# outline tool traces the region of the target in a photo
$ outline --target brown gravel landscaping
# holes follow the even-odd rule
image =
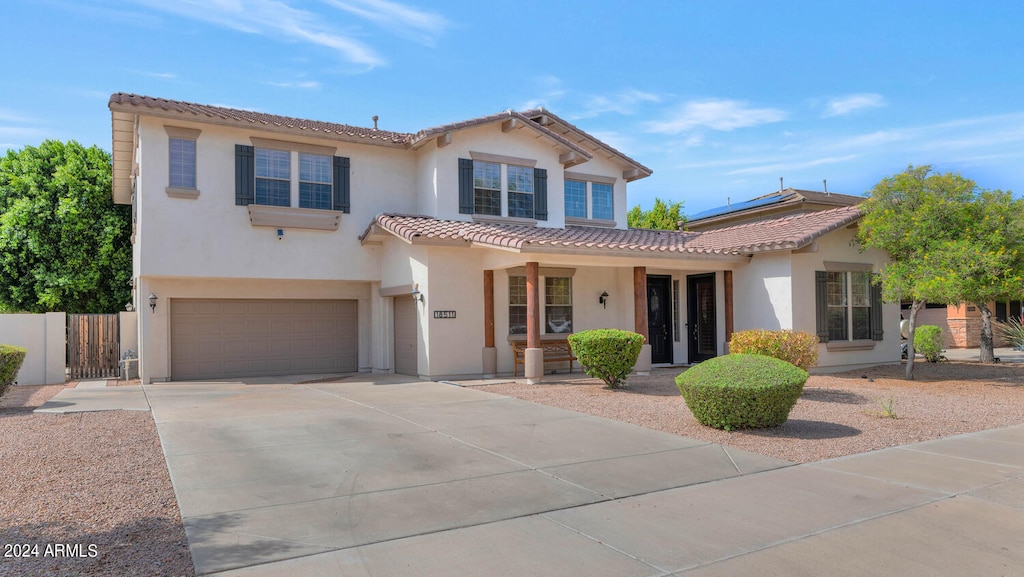
[[[656,369],[649,377],[630,377],[626,390],[608,390],[601,381],[585,379],[535,385],[513,382],[484,386],[481,390],[631,423],[653,429],[802,463],[820,460],[975,431],[1024,423],[1024,363],[1008,363],[989,365],[968,362],[920,363],[916,364],[914,381],[904,381],[902,365],[888,365],[844,373],[811,376],[787,422],[778,428],[727,432],[706,427],[696,422],[674,384],[674,376],[684,369]],[[896,419],[883,415],[890,400]]]
[[[0,402],[0,574],[7,576],[137,575],[156,576],[192,576],[195,572],[153,418],[149,412],[115,411],[56,415],[31,413],[64,386],[13,386]],[[3,556],[14,552],[29,556],[13,558]]]

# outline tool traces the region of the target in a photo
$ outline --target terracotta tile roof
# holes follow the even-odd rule
[[[252,111],[185,102],[124,93],[115,93],[110,97],[109,106],[112,110],[129,110],[133,108],[144,108],[153,112],[162,112],[179,116],[192,116],[199,121],[220,121],[266,128],[275,128],[308,131],[314,135],[334,135],[370,141],[405,145],[412,135],[406,133],[386,131],[348,125],[295,118]]]
[[[422,130],[411,136],[408,143],[414,147],[420,143],[433,137],[449,132],[509,119],[517,119],[521,121],[524,127],[529,127],[552,139],[567,148],[578,153],[583,157],[581,161],[590,160],[593,156],[582,148],[560,135],[534,122],[524,114],[510,110],[499,113],[447,124]]]
[[[800,248],[822,235],[860,219],[860,212],[854,206],[826,211],[785,217],[757,223],[703,232],[670,231],[639,229],[618,229],[582,226],[567,226],[563,228],[549,228],[499,223],[444,220],[423,216],[384,214],[377,216],[359,239],[364,240],[377,229],[382,230],[411,242],[449,242],[455,244],[474,243],[529,252],[552,252],[567,253],[586,252],[623,253],[645,256],[738,256],[747,254]]]

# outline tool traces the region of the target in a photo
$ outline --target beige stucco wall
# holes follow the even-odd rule
[[[871,264],[876,273],[887,261],[887,257],[879,250],[869,250],[861,252],[855,240],[855,229],[843,228],[819,238],[816,242],[818,251],[792,254],[793,288],[793,329],[816,333],[815,308],[815,271],[824,269],[824,261]],[[871,350],[829,351],[827,344],[819,344],[819,370],[837,371],[861,366],[900,362],[900,336],[899,331],[900,311],[898,303],[884,303],[883,308],[883,323],[884,337],[882,341],[876,342]]]
[[[20,385],[61,384],[65,382],[66,356],[66,316],[64,312],[38,314],[0,314],[0,343],[26,348],[27,353],[15,381]]]
[[[733,282],[734,296],[734,330],[763,329],[774,330],[793,329],[794,291],[791,280],[792,270],[790,252],[784,252],[759,254],[752,257],[749,265],[735,269]],[[804,302],[800,306],[809,306],[813,315],[813,301],[809,304]]]

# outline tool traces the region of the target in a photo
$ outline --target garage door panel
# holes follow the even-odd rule
[[[174,379],[205,379],[229,377],[356,371],[358,366],[357,317],[357,302],[342,300],[295,300],[171,299],[171,372]]]

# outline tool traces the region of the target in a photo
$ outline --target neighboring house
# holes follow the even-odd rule
[[[357,371],[397,372],[432,379],[513,373],[513,341],[528,341],[526,376],[535,381],[542,371],[569,367],[537,360],[543,343],[580,330],[607,327],[635,330],[649,337],[637,369],[654,364],[687,364],[725,353],[732,330],[754,328],[816,331],[822,340],[819,365],[831,369],[899,361],[899,306],[881,304],[866,279],[886,261],[879,251],[860,252],[852,241],[859,211],[846,207],[703,232],[631,230],[626,227],[627,183],[651,175],[651,170],[547,110],[510,111],[406,134],[118,93],[109,99],[113,125],[115,202],[133,205],[134,305],[138,309],[140,369],[143,382]]]
[[[752,222],[793,214],[799,214],[848,206],[855,206],[866,198],[841,194],[787,188],[749,200],[708,210],[689,216],[684,225],[686,230],[699,231]]]

